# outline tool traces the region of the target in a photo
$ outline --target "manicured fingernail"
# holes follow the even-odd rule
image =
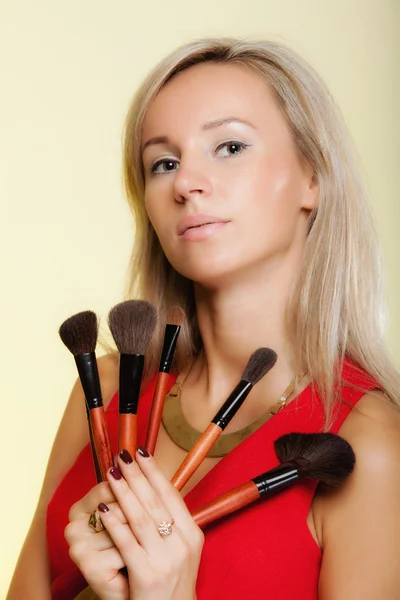
[[[114,479],[119,480],[122,478],[122,475],[118,468],[114,467],[113,466],[110,470],[110,474],[112,475]]]
[[[119,455],[123,462],[127,464],[131,464],[133,461],[133,459],[130,453],[125,449],[123,449],[119,454]]]
[[[137,450],[140,456],[144,457],[145,458],[149,457],[150,455],[146,449],[142,446],[139,446]]]
[[[105,513],[109,511],[109,509],[107,505],[103,503],[100,503],[98,506],[98,510],[103,513]]]

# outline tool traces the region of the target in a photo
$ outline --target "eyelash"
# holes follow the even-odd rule
[[[216,147],[216,152],[224,147],[231,146],[235,145],[239,147],[239,152],[238,152],[229,156],[234,157],[242,153],[245,149],[249,147],[249,144],[235,140],[230,140],[225,142]],[[165,158],[157,161],[151,166],[150,170],[151,174],[156,175],[164,174],[166,173],[173,172],[175,171],[161,171],[157,172],[156,169],[161,165],[165,163],[176,163],[179,161],[172,159]],[[226,156],[222,158],[229,158]]]

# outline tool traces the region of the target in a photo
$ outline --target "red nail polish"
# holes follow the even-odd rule
[[[119,455],[123,462],[127,464],[131,464],[133,461],[133,459],[130,453],[125,449],[123,449],[119,454]]]
[[[118,468],[114,467],[113,466],[110,470],[110,473],[115,480],[120,480],[122,477],[122,475]]]
[[[109,509],[107,505],[103,503],[100,503],[98,506],[98,510],[103,513],[105,513],[109,511]]]
[[[144,457],[145,458],[149,457],[150,455],[146,449],[142,446],[139,446],[137,450],[140,456]]]

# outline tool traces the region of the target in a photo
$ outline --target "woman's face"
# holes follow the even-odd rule
[[[144,121],[142,136],[142,151],[145,179],[145,200],[146,210],[168,260],[178,272],[201,285],[213,287],[254,268],[267,269],[284,261],[297,261],[301,255],[306,236],[308,211],[315,207],[317,192],[311,170],[300,161],[287,124],[267,83],[257,74],[242,65],[230,64],[202,63],[178,74],[162,89],[150,105]]]

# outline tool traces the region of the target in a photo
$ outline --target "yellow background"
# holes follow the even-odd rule
[[[134,89],[151,66],[168,51],[184,41],[203,35],[232,35],[275,38],[288,42],[320,71],[342,109],[359,150],[384,246],[389,304],[388,341],[398,364],[400,360],[400,336],[399,209],[398,119],[394,108],[400,104],[395,82],[399,75],[399,0],[167,0],[149,2],[90,0],[24,0],[0,0],[0,98],[1,296],[0,454],[2,458],[0,506],[0,598],[4,598],[17,556],[33,514],[52,441],[75,376],[74,360],[58,338],[57,330],[62,321],[75,312],[89,308],[98,312],[104,319],[110,307],[120,300],[131,242],[132,225],[123,194],[121,179],[121,132],[125,112]]]

